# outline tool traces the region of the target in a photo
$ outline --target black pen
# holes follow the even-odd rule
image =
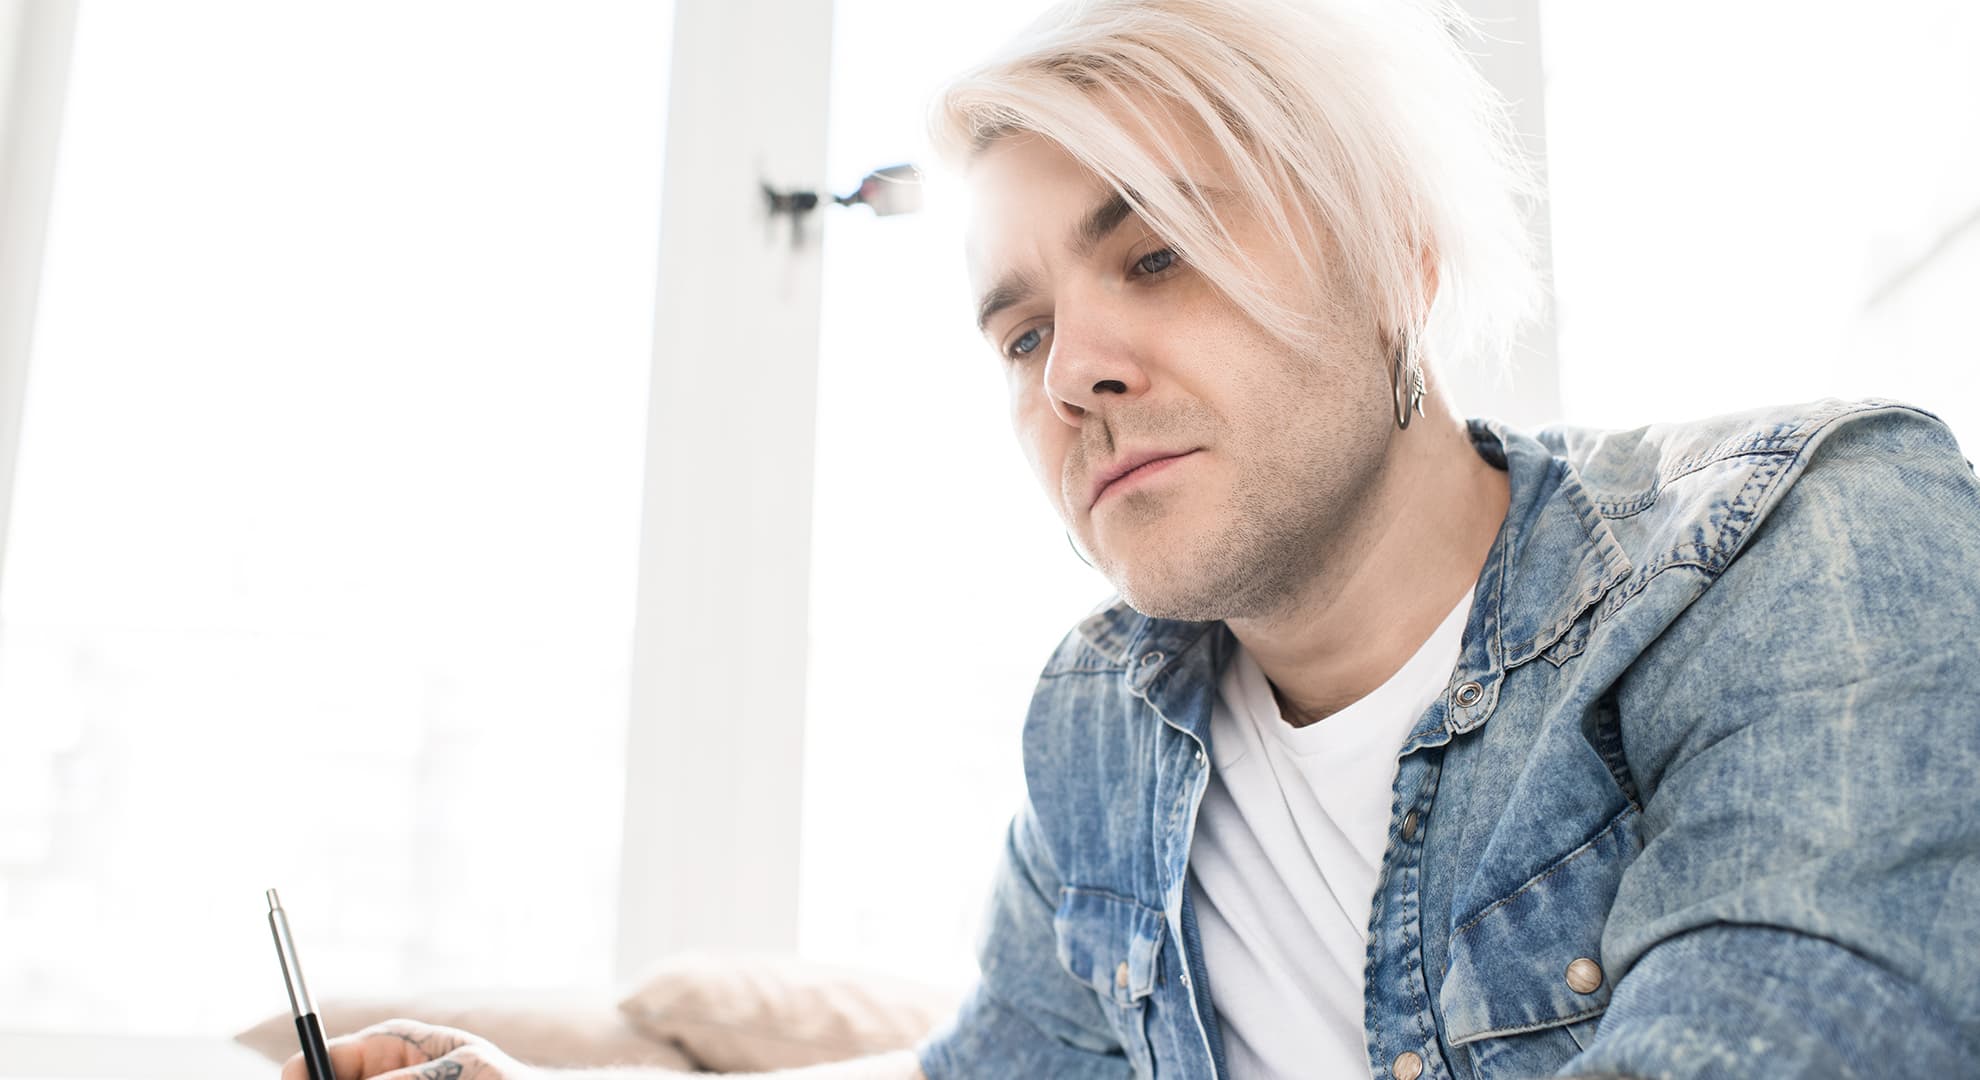
[[[276,890],[265,891],[269,906],[269,920],[281,963],[310,1080],[336,1080],[325,1043],[321,1024],[304,979],[285,914],[280,904]]]

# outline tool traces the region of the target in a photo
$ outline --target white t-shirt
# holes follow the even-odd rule
[[[1340,711],[1301,729],[1285,724],[1269,683],[1250,654],[1240,648],[1221,679],[1212,721],[1213,771],[1200,808],[1189,860],[1193,903],[1230,1072],[1236,1079],[1371,1076],[1363,1025],[1367,928],[1390,823],[1397,751],[1426,709],[1443,693],[1458,658],[1471,598],[1469,592],[1409,661],[1379,688]]]

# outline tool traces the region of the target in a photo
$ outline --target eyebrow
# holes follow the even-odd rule
[[[1076,226],[1067,246],[1079,259],[1085,259],[1132,214],[1133,210],[1126,196],[1115,190],[1085,214]],[[990,319],[1000,312],[1029,298],[1036,290],[1035,282],[1020,272],[1013,272],[1003,277],[982,296],[978,306],[977,327],[980,334],[984,332]]]

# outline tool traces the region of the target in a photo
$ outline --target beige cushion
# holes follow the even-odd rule
[[[807,963],[792,958],[720,954],[683,954],[665,962],[619,1007],[629,1021],[652,1039],[678,1044],[701,1067],[719,1072],[752,1072],[796,1067],[909,1048],[954,1013],[961,999],[958,993],[901,979]]]
[[[321,1003],[320,1015],[328,1037],[347,1034],[388,1019],[407,1018],[463,1029],[485,1038],[518,1060],[541,1067],[570,1068],[634,1065],[687,1070],[693,1065],[673,1044],[651,1039],[631,1027],[606,999],[559,997],[533,999],[526,997],[475,1000],[457,995],[438,994],[420,998],[333,1000]],[[293,1016],[286,1010],[234,1036],[236,1040],[275,1061],[284,1061],[299,1050]]]

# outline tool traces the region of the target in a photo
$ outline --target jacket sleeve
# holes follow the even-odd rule
[[[1614,990],[1593,1042],[1557,1076],[1804,1077],[1959,1076],[1980,1071],[1980,693],[1980,484],[1944,427],[1918,412],[1889,411],[1841,424],[1810,450],[1807,466],[1723,572],[1643,654],[1619,687],[1626,755],[1643,795],[1644,848],[1624,876],[1601,943]]]
[[[1054,918],[1060,886],[1027,801],[1010,825],[979,948],[980,978],[953,1020],[917,1047],[922,1070],[928,1080],[968,1080],[972,1078],[1047,1077],[1066,1080],[1119,1080],[1132,1074],[1128,1059],[1102,1013],[1094,993],[1059,966]]]

